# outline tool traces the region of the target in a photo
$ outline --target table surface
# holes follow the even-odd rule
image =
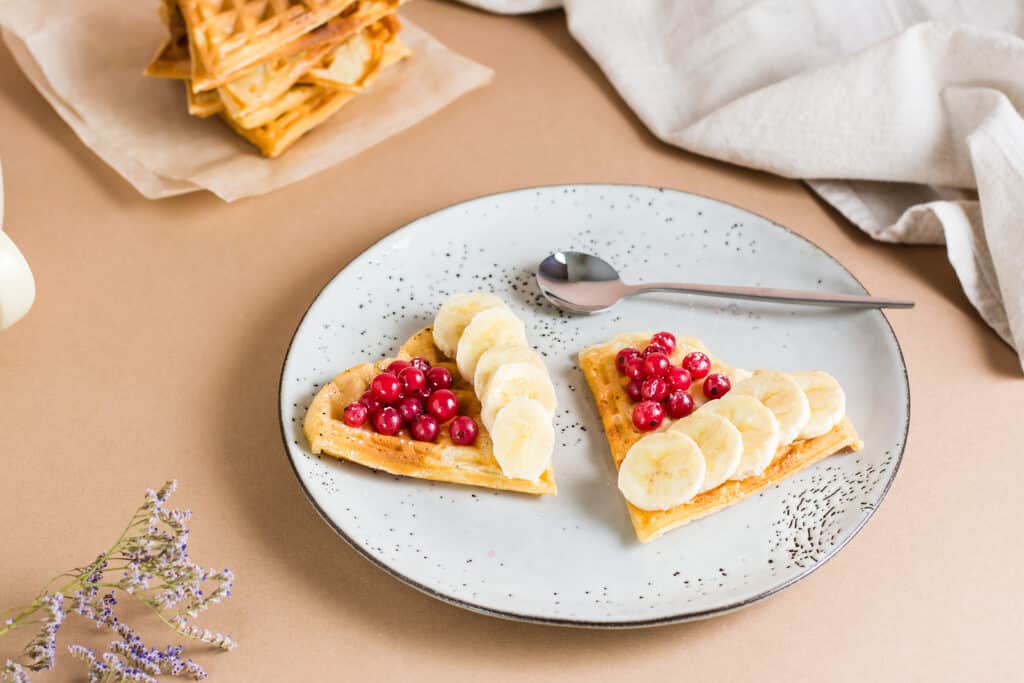
[[[145,200],[83,146],[4,55],[0,62],[0,148],[7,188],[6,227],[34,267],[39,290],[34,308],[22,322],[0,335],[0,541],[0,608],[29,600],[50,575],[88,560],[111,542],[147,487],[178,478],[177,502],[194,510],[192,553],[201,564],[232,567],[238,577],[235,595],[200,622],[230,632],[242,645],[231,654],[194,653],[216,680],[473,680],[487,670],[498,680],[656,680],[671,677],[779,680],[1006,680],[1021,672],[1023,554],[1018,524],[1024,515],[1022,385],[1016,357],[973,312],[941,247],[903,247],[873,243],[810,193],[802,184],[695,157],[660,143],[647,132],[567,33],[561,12],[521,18],[497,17],[451,4],[420,0],[407,13],[451,47],[497,70],[494,83],[346,164],[267,196],[227,204],[204,192],[157,202]],[[873,292],[914,298],[917,310],[889,314],[907,359],[914,402],[911,432],[901,471],[885,503],[857,539],[813,576],[752,608],[712,620],[647,630],[610,632],[562,629],[501,621],[447,606],[397,582],[355,554],[321,521],[305,500],[282,450],[276,413],[278,374],[291,335],[311,299],[333,274],[379,238],[422,214],[474,196],[532,185],[596,181],[663,185],[726,200],[785,224],[835,254]],[[22,638],[0,640],[0,661],[15,652]],[[61,659],[61,673],[40,680],[67,680],[74,665]]]

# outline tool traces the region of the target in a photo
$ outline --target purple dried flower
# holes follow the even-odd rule
[[[70,655],[88,665],[88,681],[122,680],[151,682],[161,675],[187,677],[196,680],[207,678],[204,670],[190,659],[183,660],[181,645],[169,646],[163,650],[147,647],[139,636],[113,612],[118,603],[114,589],[99,595],[100,584],[113,586],[152,608],[162,620],[182,636],[225,650],[233,649],[238,644],[227,635],[194,626],[188,621],[230,595],[234,576],[229,570],[214,571],[197,566],[188,555],[190,512],[166,508],[167,500],[177,487],[172,480],[156,491],[148,490],[144,502],[117,543],[90,564],[69,573],[75,578],[59,591],[41,594],[28,608],[0,624],[0,636],[16,628],[29,617],[44,612],[40,629],[18,658],[8,661],[0,673],[0,680],[29,683],[29,672],[53,668],[57,633],[67,614],[78,615],[114,632],[120,639],[111,642],[106,651],[97,656],[91,649],[78,645],[67,646]]]

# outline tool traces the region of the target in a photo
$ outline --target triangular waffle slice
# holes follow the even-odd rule
[[[160,6],[160,16],[168,29],[169,35],[145,70],[145,75],[163,78],[186,79],[191,78],[191,60],[189,50],[187,30],[176,0],[163,0]]]
[[[540,495],[556,493],[554,473],[550,466],[536,481],[506,477],[494,456],[491,438],[481,423],[481,407],[472,387],[461,378],[454,362],[444,357],[433,341],[432,328],[428,327],[418,332],[401,347],[397,359],[408,360],[418,356],[426,359],[434,366],[443,366],[450,370],[454,379],[452,390],[458,398],[462,414],[474,418],[481,427],[476,440],[472,446],[455,445],[444,429],[435,442],[416,441],[401,432],[393,436],[377,433],[367,426],[350,427],[341,420],[347,404],[357,401],[368,388],[371,380],[394,359],[358,365],[340,374],[319,391],[306,412],[304,431],[314,454],[322,453],[397,475]]]
[[[284,97],[291,97],[294,90],[297,94],[293,97],[302,101],[287,108],[274,118],[261,125],[246,129],[223,111],[219,114],[237,133],[258,147],[265,156],[272,158],[277,157],[304,135],[338,111],[357,94],[350,90],[340,90],[319,86],[296,84]],[[363,80],[367,86],[379,73],[409,55],[409,50],[396,38],[388,43],[378,67]]]
[[[685,501],[662,509],[643,509],[625,500],[638,540],[645,542],[658,537],[668,531],[720,510],[773,485],[793,474],[831,455],[847,450],[859,450],[863,446],[849,418],[844,415],[825,432],[811,438],[795,438],[787,442],[779,441],[777,449],[769,452],[767,464],[755,473],[740,477],[741,472],[708,490],[694,489],[695,493]],[[668,418],[653,432],[643,432],[635,428],[632,417],[635,406],[627,391],[629,380],[616,367],[616,356],[621,349],[628,347],[643,350],[653,334],[643,332],[620,335],[606,343],[586,348],[579,355],[580,367],[594,397],[616,468],[620,469],[634,446],[652,434],[678,433],[681,429],[673,427],[674,421]],[[676,347],[669,356],[671,364],[678,366],[690,352],[701,352],[707,356],[711,365],[709,375],[720,374],[731,380],[732,392],[745,401],[745,395],[757,394],[750,387],[757,385],[768,371],[753,373],[726,365],[716,357],[696,338],[678,337]],[[715,405],[705,397],[701,380],[693,382],[688,391],[697,407],[691,415],[675,422],[681,423],[707,411],[722,415],[721,404]],[[711,475],[711,466],[706,462],[701,466]],[[688,461],[680,456],[676,461],[684,465]],[[761,396],[770,403],[771,398]]]
[[[193,66],[194,87],[203,88],[206,76],[213,80],[224,79],[267,58],[271,54],[336,16],[358,12],[360,2],[351,0],[177,0],[187,27]]]
[[[187,30],[176,0],[163,0],[160,13],[170,35],[145,70],[146,75],[165,78],[189,79],[194,92],[204,92],[217,88],[230,87],[233,95],[238,99],[239,107],[254,107],[280,94],[310,69],[319,65],[329,52],[370,25],[395,12],[399,3],[393,0],[364,0],[353,13],[334,18],[268,55],[261,61],[238,70],[216,77],[206,72],[201,63],[193,65]],[[254,96],[261,101],[250,101]]]
[[[343,89],[349,92],[356,92],[377,74],[390,43],[396,39],[400,26],[397,18],[392,15],[373,24],[347,39],[340,45],[327,46],[316,65],[322,69],[333,67],[339,72],[339,78],[349,78],[348,82],[330,83],[308,78],[309,64],[283,78],[279,75],[267,81],[260,77],[261,66],[249,76],[217,89],[226,114],[240,127],[249,129],[264,125],[286,112],[296,108],[320,91],[303,84],[322,85],[331,90]],[[398,57],[392,50],[392,62]],[[302,84],[296,84],[301,77]],[[403,48],[401,55],[407,54]]]
[[[208,91],[199,93],[195,93],[190,86],[190,80],[183,81],[186,91],[187,105],[189,114],[201,118],[207,118],[223,111],[224,109],[223,103],[217,91]]]
[[[385,54],[387,45],[395,38],[401,29],[401,25],[396,13],[392,14],[369,26],[361,32],[349,38],[337,47],[325,54],[324,58],[301,76],[303,82],[333,88],[359,92],[365,88],[367,81],[377,70]]]

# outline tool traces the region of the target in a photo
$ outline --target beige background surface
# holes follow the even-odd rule
[[[567,34],[561,13],[503,19],[452,5],[420,0],[407,13],[450,46],[497,69],[495,83],[349,163],[274,194],[229,205],[205,194],[147,202],[85,149],[0,51],[0,149],[8,189],[6,226],[35,268],[39,297],[30,315],[0,338],[0,604],[28,601],[48,576],[92,557],[111,541],[146,489],[175,476],[182,484],[176,501],[194,509],[192,553],[203,564],[231,567],[238,576],[236,595],[204,620],[235,635],[242,647],[228,655],[197,654],[215,680],[470,680],[486,670],[497,680],[637,681],[644,680],[1006,680],[1020,675],[1024,598],[1020,521],[1024,514],[1024,384],[1012,352],[973,315],[940,248],[904,248],[873,243],[838,218],[799,184],[692,157],[659,143],[642,128]],[[711,621],[632,632],[586,632],[503,622],[446,606],[396,582],[356,555],[318,518],[303,497],[281,449],[276,412],[277,380],[287,343],[306,306],[325,281],[372,242],[421,214],[473,196],[524,186],[577,181],[608,181],[664,185],[731,201],[789,226],[839,257],[871,291],[913,297],[919,308],[889,315],[907,357],[913,394],[913,424],[902,470],[884,505],[856,540],[812,577],[752,608]],[[14,654],[22,638],[0,640],[0,657]],[[67,680],[73,670],[63,661],[61,672],[45,680]]]

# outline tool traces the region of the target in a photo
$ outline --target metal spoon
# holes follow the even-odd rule
[[[675,292],[806,305],[835,306],[846,308],[911,308],[915,304],[911,301],[867,296],[760,288],[678,283],[654,283],[631,285],[623,282],[615,269],[599,257],[579,252],[554,252],[541,262],[536,273],[537,282],[546,298],[560,308],[577,313],[595,313],[609,309],[625,298],[644,292]]]

